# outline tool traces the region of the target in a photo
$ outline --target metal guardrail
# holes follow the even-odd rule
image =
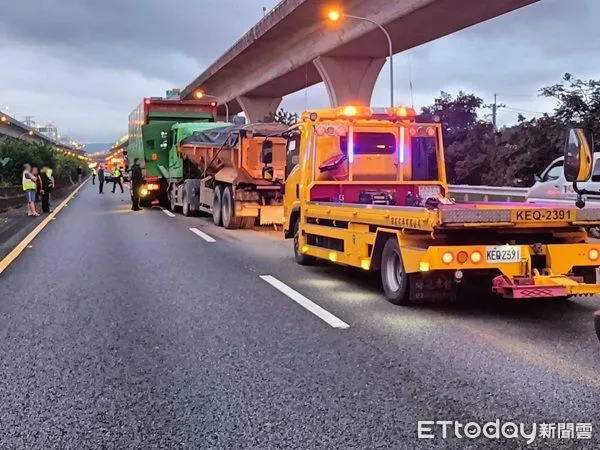
[[[460,185],[449,185],[450,194],[458,200],[463,201],[481,200],[486,201],[524,201],[529,188],[495,186],[482,186]]]

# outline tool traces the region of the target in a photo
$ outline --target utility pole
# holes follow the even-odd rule
[[[28,127],[32,127],[34,122],[33,121],[33,117],[35,116],[25,116],[24,118],[24,122]]]
[[[494,129],[495,133],[496,132],[498,131],[497,124],[498,109],[504,108],[507,106],[504,104],[498,104],[497,101],[497,94],[494,94],[494,102],[491,104],[485,105],[482,107],[486,108],[490,108],[492,111],[491,115],[492,117],[492,122]]]

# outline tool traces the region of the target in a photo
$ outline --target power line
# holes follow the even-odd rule
[[[509,107],[505,107],[508,111],[515,112],[520,112],[534,114],[546,114],[546,112],[536,111],[529,110],[517,108]]]

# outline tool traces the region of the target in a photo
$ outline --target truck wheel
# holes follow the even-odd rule
[[[176,203],[175,190],[172,190],[169,195],[170,205],[169,204],[171,212],[175,212],[176,210]]]
[[[223,192],[222,201],[222,216],[223,226],[227,229],[237,229],[240,227],[242,218],[235,216],[235,208],[234,203],[233,192],[231,186],[226,186]]]
[[[256,217],[243,217],[242,220],[240,227],[243,229],[251,229],[253,228],[256,221]]]
[[[398,238],[394,237],[388,239],[384,247],[382,254],[380,268],[381,266],[381,279],[384,292],[387,299],[392,303],[398,305],[405,305],[410,303],[408,299],[408,276],[404,269],[400,250],[397,239]]]
[[[191,209],[189,203],[185,197],[184,195],[182,207],[182,212],[184,216],[188,217],[192,215]]]
[[[598,311],[596,311],[594,315],[595,326],[595,330],[598,338],[600,341],[600,310]]]
[[[300,234],[299,227],[300,220],[299,217],[294,226],[294,249],[295,261],[300,265],[311,265],[315,263],[316,259],[301,252],[299,248],[299,238]]]
[[[213,223],[218,226],[223,226],[222,217],[222,204],[223,190],[222,186],[216,186],[214,192],[213,204],[212,207]]]

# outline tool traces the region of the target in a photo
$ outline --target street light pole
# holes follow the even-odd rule
[[[388,31],[379,23],[375,21],[368,18],[346,14],[339,11],[331,11],[328,16],[331,21],[335,22],[341,17],[352,19],[365,21],[374,25],[378,27],[384,34],[387,39],[388,43],[389,54],[390,70],[390,100],[391,108],[394,108],[395,104],[394,97],[394,79],[393,56],[393,46],[391,37]]]

